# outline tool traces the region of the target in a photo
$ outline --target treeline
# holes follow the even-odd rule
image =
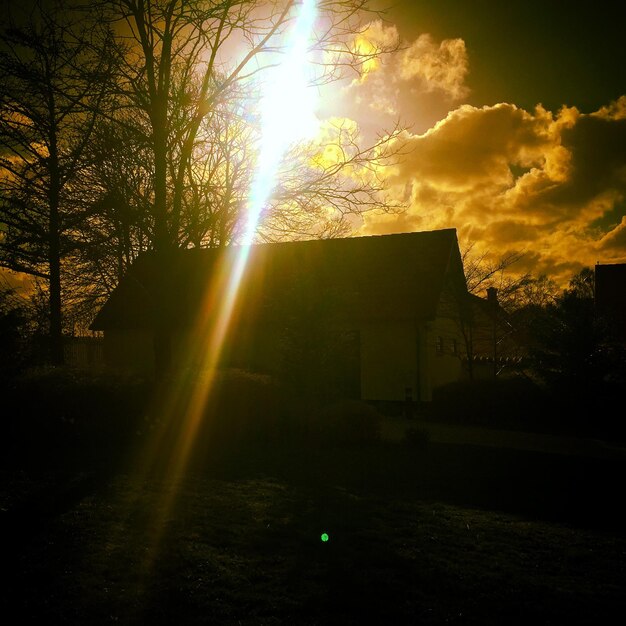
[[[489,277],[479,283],[479,290],[497,284],[501,289],[501,305],[496,310],[488,306],[482,329],[474,330],[474,342],[482,340],[484,368],[466,380],[436,390],[431,415],[444,421],[525,430],[540,430],[626,439],[626,424],[617,410],[626,391],[626,342],[623,317],[599,307],[595,297],[595,271],[587,266],[574,275],[565,289],[558,289],[554,281],[545,276]],[[497,324],[492,325],[491,313],[495,312]],[[499,359],[493,364],[494,350]]]

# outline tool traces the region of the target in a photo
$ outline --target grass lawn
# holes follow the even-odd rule
[[[8,579],[2,586],[1,615],[16,615],[7,624],[495,624],[610,624],[622,619],[626,608],[626,535],[619,505],[625,469],[618,462],[433,443],[423,450],[389,443],[372,446],[301,450],[245,449],[193,468],[177,485],[162,476],[138,477],[129,465],[99,474],[43,471],[39,473],[4,471],[3,569]]]

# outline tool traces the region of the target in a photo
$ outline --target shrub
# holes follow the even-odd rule
[[[453,423],[510,428],[536,428],[547,424],[553,413],[549,407],[549,399],[544,390],[528,379],[519,377],[494,380],[463,381],[451,383],[434,390],[430,416],[434,419]]]
[[[427,429],[418,427],[412,427],[406,430],[404,440],[407,445],[420,449],[426,448],[430,442],[430,434]]]
[[[102,456],[122,448],[130,435],[135,433],[148,405],[151,393],[151,387],[144,381],[119,375],[113,372],[103,372],[95,375],[68,367],[45,367],[28,370],[6,384],[3,393],[7,405],[13,409],[6,412],[2,427],[6,435],[5,440],[16,456],[25,453],[46,458]]]
[[[282,420],[280,388],[271,377],[239,369],[219,369],[196,372],[181,372],[167,381],[164,398],[169,399],[170,414],[164,415],[158,401],[151,413],[151,420],[167,421],[175,436],[179,428],[185,428],[197,420],[193,444],[195,456],[199,459],[228,451],[236,450],[243,444],[263,444],[272,442],[281,437]],[[199,403],[196,408],[189,401],[194,395]]]
[[[344,400],[333,403],[316,411],[310,412],[306,430],[307,437],[313,442],[332,444],[351,444],[372,443],[380,440],[381,428],[381,417],[374,407],[362,401],[350,400]]]

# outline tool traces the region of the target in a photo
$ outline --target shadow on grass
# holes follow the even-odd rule
[[[356,468],[352,454],[350,477],[330,464],[330,451],[318,451],[315,469],[300,454],[300,472],[273,457],[279,472],[264,461],[264,477],[248,453],[248,464],[213,460],[213,467],[193,470],[179,485],[155,475],[138,484],[130,474],[119,473],[102,488],[50,522],[46,532],[31,538],[16,555],[0,610],[18,609],[25,620],[57,624],[309,624],[576,624],[606,623],[626,609],[623,595],[626,537],[596,531],[582,530],[418,498],[407,484],[362,486],[381,466]],[[175,508],[168,514],[158,548],[149,540],[164,492],[175,488],[178,494]],[[329,542],[321,542],[322,532],[329,534]],[[289,468],[290,479],[278,476]]]
[[[93,405],[92,388],[87,388],[69,415],[63,398],[47,413],[43,393],[32,410],[14,421],[13,434],[24,446],[12,449],[5,440],[2,470],[6,479],[19,473],[20,480],[4,481],[6,508],[0,515],[3,565],[9,579],[0,593],[0,615],[18,614],[22,623],[71,624],[447,624],[598,624],[625,613],[626,526],[620,500],[625,471],[623,461],[429,442],[416,438],[411,445],[369,442],[328,446],[320,436],[311,440],[289,431],[273,438],[261,432],[256,440],[240,439],[227,428],[210,445],[198,446],[185,475],[177,484],[157,462],[148,474],[139,475],[136,464],[151,434],[134,404],[103,391],[99,415],[81,420],[84,409]],[[172,495],[174,506],[164,511],[164,495]]]

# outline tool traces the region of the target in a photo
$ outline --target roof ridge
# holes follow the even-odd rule
[[[251,248],[246,278],[270,300],[277,294],[282,294],[286,285],[298,284],[305,275],[317,276],[326,289],[339,289],[352,293],[354,314],[379,319],[418,316],[425,319],[434,316],[446,275],[450,268],[452,255],[459,256],[456,228],[329,239],[254,244]],[[191,302],[207,283],[206,279],[221,260],[234,261],[241,246],[225,246],[221,248],[201,248],[175,249],[162,256],[152,251],[139,255],[97,315],[92,327],[103,328],[117,317],[121,324],[148,323],[147,316],[165,292],[176,292],[179,303]],[[154,301],[151,305],[134,283],[134,279],[145,284]],[[167,305],[175,312],[178,305],[172,302]],[[182,303],[178,308],[192,306]]]
[[[441,229],[392,233],[375,234],[354,236],[319,239],[306,239],[253,243],[251,247],[256,248],[268,246],[285,246],[289,245],[338,242],[373,240],[378,240],[396,238],[409,238],[419,236],[434,236],[448,234],[456,236],[457,230],[455,227]],[[246,244],[229,244],[225,246],[211,247],[175,248],[171,252],[208,251],[216,251],[244,247]],[[154,254],[154,250],[145,251]]]

